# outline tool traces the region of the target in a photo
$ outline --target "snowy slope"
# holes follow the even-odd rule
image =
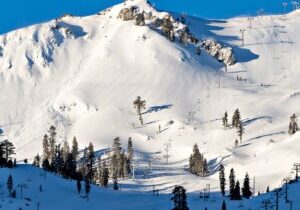
[[[171,209],[173,204],[170,200],[171,194],[161,194],[153,196],[152,191],[139,192],[134,190],[129,192],[122,188],[127,185],[120,185],[120,190],[116,191],[112,190],[112,186],[105,188],[100,188],[97,186],[92,186],[91,191],[89,195],[89,199],[84,198],[84,192],[78,195],[75,181],[66,180],[49,173],[44,174],[43,170],[27,165],[18,165],[18,167],[13,169],[0,169],[1,176],[2,178],[0,182],[1,186],[0,191],[1,200],[0,202],[1,208],[6,210],[21,209],[25,210],[34,209],[43,209],[48,210],[57,209],[78,210],[87,209],[94,210],[99,209],[121,210],[130,209],[134,210],[143,209],[147,210],[162,209]],[[188,205],[191,210],[202,209],[221,209],[223,199],[226,201],[227,209],[265,209],[264,201],[269,201],[268,207],[275,209],[276,203],[276,192],[272,191],[253,198],[240,201],[231,201],[227,198],[220,197],[220,193],[211,193],[210,198],[206,201],[199,197],[199,193],[188,192],[187,197]],[[300,203],[298,198],[299,190],[299,181],[298,183],[288,184],[287,188],[288,192],[288,200],[292,202],[293,209],[299,209]],[[278,194],[278,209],[290,209],[291,202],[285,203],[286,185],[283,185]],[[8,175],[12,175],[14,184],[14,188],[16,191],[16,198],[8,198],[8,192],[5,186]],[[23,189],[23,198],[21,198],[21,190],[18,186],[19,184],[25,186]],[[130,185],[133,190],[137,185]]]
[[[200,38],[212,38],[222,43],[233,47],[238,63],[228,67],[228,73],[224,72],[223,64],[203,51],[199,57],[190,45],[186,46],[178,42],[171,42],[158,31],[145,26],[137,26],[131,21],[123,21],[117,18],[120,10],[134,4],[143,11],[151,11],[158,16],[163,17],[166,13],[156,11],[142,0],[136,0],[115,6],[99,14],[83,18],[68,16],[46,23],[19,30],[0,36],[0,124],[4,131],[4,137],[13,141],[17,147],[17,158],[31,157],[41,151],[42,137],[51,125],[55,125],[58,129],[60,140],[66,139],[70,142],[75,135],[83,147],[92,141],[97,149],[107,148],[111,146],[113,137],[120,136],[125,146],[129,136],[133,138],[135,150],[142,154],[136,157],[142,168],[150,158],[154,163],[154,173],[159,175],[142,178],[137,183],[139,191],[148,190],[146,186],[159,185],[163,191],[168,192],[170,188],[179,183],[187,187],[190,192],[197,192],[209,182],[216,191],[218,186],[218,174],[214,172],[219,163],[225,163],[227,175],[231,166],[236,169],[238,179],[242,179],[246,171],[256,179],[256,189],[263,191],[269,185],[273,188],[279,185],[284,177],[289,175],[292,164],[298,160],[300,146],[299,133],[291,137],[286,133],[291,113],[299,114],[299,74],[297,70],[299,63],[299,31],[300,13],[296,12],[283,16],[255,17],[250,30],[247,18],[238,18],[221,21],[207,20],[188,17],[190,31]],[[198,143],[201,150],[209,160],[212,173],[208,178],[199,178],[191,175],[184,170],[194,143]],[[223,130],[221,119],[224,112],[228,111],[230,119],[236,107],[240,109],[246,132],[243,142],[238,148],[234,148],[234,141],[237,137],[236,130],[231,129]],[[140,126],[132,104],[137,95],[145,99],[148,107],[162,106],[160,111],[148,111],[144,116],[145,126]],[[170,164],[166,164],[163,155],[166,142],[171,142],[170,156]],[[241,47],[240,28],[247,28],[245,34],[245,46]],[[188,112],[195,112],[193,123],[188,123]],[[246,78],[246,82],[236,80],[237,75]],[[159,124],[164,132],[157,134]],[[221,88],[217,87],[220,73]],[[174,120],[172,126],[167,122]],[[133,190],[129,184],[128,190]]]

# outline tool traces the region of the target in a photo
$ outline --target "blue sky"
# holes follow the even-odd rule
[[[65,13],[70,13],[81,16],[93,14],[105,8],[123,1],[121,0],[1,0],[0,15],[0,34],[19,28],[53,19]],[[244,15],[255,15],[257,10],[260,8],[264,8],[267,13],[277,13],[282,12],[282,2],[286,0],[149,0],[158,8],[163,10],[179,12],[179,13],[184,12],[188,14],[206,18],[214,18],[219,19]],[[289,4],[289,10],[292,8]]]

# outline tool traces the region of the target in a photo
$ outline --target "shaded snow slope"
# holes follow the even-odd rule
[[[60,141],[66,138],[69,142],[76,135],[81,147],[92,141],[97,149],[107,148],[111,146],[113,137],[120,136],[125,147],[129,135],[133,138],[135,149],[150,158],[155,159],[158,169],[166,164],[163,158],[165,143],[171,142],[169,167],[180,171],[181,180],[188,179],[183,184],[189,187],[189,191],[196,191],[207,183],[217,188],[218,175],[214,172],[220,162],[225,163],[227,171],[235,166],[238,180],[248,171],[251,177],[256,176],[257,190],[264,190],[268,184],[274,188],[281,183],[281,179],[289,174],[292,164],[298,160],[299,135],[291,136],[286,133],[291,113],[299,114],[299,74],[297,70],[299,63],[299,29],[300,16],[297,11],[286,16],[268,16],[254,18],[251,30],[247,18],[239,18],[220,21],[208,20],[186,17],[190,32],[201,38],[212,38],[225,45],[233,47],[238,63],[229,67],[226,74],[223,64],[203,51],[199,57],[190,45],[185,46],[177,41],[171,42],[159,32],[146,26],[136,26],[133,21],[123,21],[117,18],[120,11],[130,5],[136,5],[145,11],[150,10],[160,16],[166,13],[159,13],[142,1],[133,1],[115,6],[97,15],[82,18],[66,16],[50,22],[15,31],[0,37],[0,124],[4,131],[4,137],[13,141],[17,147],[17,158],[31,157],[41,150],[42,137],[51,125],[57,126]],[[188,174],[184,169],[194,143],[198,143],[201,150],[209,160],[212,173],[208,178],[197,178]],[[244,143],[234,149],[234,141],[237,137],[236,130],[232,129],[223,130],[221,118],[226,110],[229,114],[229,120],[236,107],[240,109],[245,129]],[[132,104],[138,94],[145,100],[149,109],[143,116],[145,125],[140,126]],[[154,179],[167,189],[178,181],[176,176],[166,174],[150,178],[149,185]],[[240,28],[247,28],[245,34],[245,46],[241,47]],[[189,113],[194,113],[193,122],[188,122]],[[164,132],[156,134],[160,124]],[[242,77],[243,81],[236,81],[237,76]]]

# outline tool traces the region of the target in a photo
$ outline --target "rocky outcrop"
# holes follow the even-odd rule
[[[224,46],[216,41],[215,40],[207,39],[202,40],[199,45],[199,39],[191,33],[187,25],[185,25],[185,20],[179,21],[179,19],[174,19],[171,15],[167,13],[162,17],[161,13],[156,15],[161,17],[157,17],[150,12],[139,11],[139,8],[135,6],[130,6],[130,7],[122,9],[119,13],[118,17],[124,21],[134,20],[136,25],[141,26],[147,25],[151,28],[162,32],[170,41],[175,41],[177,37],[177,39],[185,45],[189,44],[194,46],[196,54],[200,55],[202,49],[214,57],[219,61],[224,63],[226,66],[235,65],[236,61],[233,50],[231,47]]]
[[[207,40],[203,40],[201,44],[201,47],[205,50],[211,55],[218,59],[221,62],[228,66],[233,65],[237,62],[236,61],[233,50],[231,47],[222,46],[222,45],[214,40],[208,39]]]

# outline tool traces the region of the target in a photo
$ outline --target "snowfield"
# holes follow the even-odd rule
[[[284,177],[291,176],[292,165],[299,161],[300,133],[291,136],[287,133],[290,116],[294,113],[300,115],[299,57],[300,41],[300,11],[281,16],[271,16],[255,17],[250,25],[248,18],[236,18],[225,20],[206,20],[187,16],[186,22],[190,32],[200,39],[213,39],[225,46],[231,46],[238,63],[229,67],[226,73],[224,64],[203,50],[197,55],[193,46],[170,41],[158,30],[154,30],[148,26],[136,26],[133,21],[123,21],[117,17],[122,9],[134,4],[140,11],[151,12],[158,17],[164,17],[166,13],[157,11],[142,0],[133,0],[113,7],[96,15],[85,17],[65,16],[49,22],[22,29],[0,36],[0,127],[4,132],[0,139],[10,139],[16,146],[17,159],[31,158],[38,153],[42,154],[42,138],[51,125],[56,125],[61,143],[65,139],[71,143],[73,136],[77,136],[81,149],[92,141],[97,150],[111,147],[113,139],[119,135],[125,148],[128,138],[132,137],[136,155],[137,178],[133,180],[121,180],[121,192],[100,189],[93,187],[89,203],[77,197],[74,182],[64,181],[49,173],[46,180],[41,176],[42,170],[23,165],[13,170],[1,169],[1,186],[5,185],[6,177],[11,172],[18,182],[26,181],[26,177],[30,177],[28,193],[32,198],[31,206],[35,206],[34,202],[41,202],[41,209],[98,209],[101,203],[103,209],[169,209],[169,193],[175,184],[180,184],[187,188],[191,209],[204,209],[205,205],[199,198],[199,193],[209,183],[215,199],[209,206],[220,208],[221,202],[217,169],[220,163],[225,164],[227,179],[230,168],[234,168],[238,179],[242,181],[246,172],[250,175],[251,181],[255,180],[255,191],[265,192],[268,185],[272,189],[280,186]],[[190,154],[195,143],[199,145],[200,150],[208,160],[211,174],[204,178],[197,177],[186,171]],[[225,111],[229,113],[229,122],[236,107],[240,110],[245,131],[243,142],[234,148],[234,141],[238,138],[236,129],[224,129],[221,120]],[[132,103],[139,95],[146,101],[147,109],[143,115],[145,124],[141,127]],[[264,195],[250,201],[232,202],[234,209],[242,208],[237,205],[252,206],[255,210],[260,205]],[[12,203],[6,199],[2,205],[8,210],[25,205],[26,201],[18,199]],[[164,157],[166,144],[170,146],[170,156],[168,165]],[[160,198],[153,197],[151,192],[154,185],[162,194]],[[246,29],[243,47],[242,45],[240,29]],[[41,182],[45,187],[45,192],[36,193]],[[295,202],[294,206],[300,209],[300,203]],[[51,199],[40,195],[43,193],[48,194]],[[160,125],[163,132],[157,132]],[[115,200],[121,201],[115,205]]]

